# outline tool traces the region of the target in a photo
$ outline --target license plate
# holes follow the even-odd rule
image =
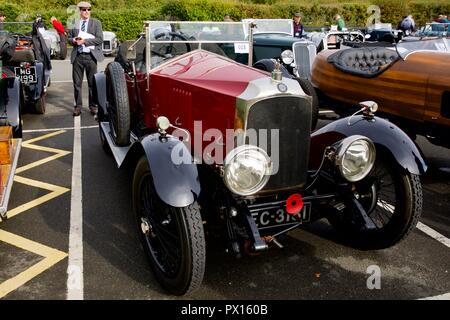
[[[15,76],[20,79],[21,83],[28,84],[37,83],[36,69],[35,66],[33,66],[26,68],[16,67],[15,70]]]
[[[261,208],[251,208],[250,212],[258,228],[258,229],[262,230],[282,226],[287,226],[297,224],[300,222],[306,222],[310,221],[311,207],[311,202],[305,202],[303,208],[299,214],[294,216],[286,212],[284,204],[283,205],[263,207]]]

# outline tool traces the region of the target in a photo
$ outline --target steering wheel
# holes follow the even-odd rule
[[[183,54],[192,50],[190,43],[173,43],[169,42],[167,43],[159,43],[153,44],[152,53],[164,58],[172,58]],[[189,41],[183,34],[175,32],[163,32],[155,35],[155,40],[181,41]]]

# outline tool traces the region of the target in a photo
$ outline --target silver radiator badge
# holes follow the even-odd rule
[[[288,88],[286,84],[282,83],[278,83],[277,87],[279,91],[283,93],[287,92]]]

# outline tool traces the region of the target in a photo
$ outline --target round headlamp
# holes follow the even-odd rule
[[[286,50],[281,53],[281,58],[284,64],[289,65],[294,62],[294,56],[292,51],[290,50]]]
[[[269,157],[265,151],[259,147],[248,145],[243,145],[232,150],[226,157],[224,163],[224,170],[223,178],[226,186],[234,193],[239,195],[246,196],[254,194],[261,190],[267,183],[270,177],[272,170],[272,163]]]
[[[347,180],[351,182],[356,182],[361,180],[366,177],[371,170],[374,164],[376,155],[376,150],[372,141],[366,137],[355,135],[356,136],[351,136],[344,139],[338,144],[336,151],[335,163],[339,170],[341,175]]]

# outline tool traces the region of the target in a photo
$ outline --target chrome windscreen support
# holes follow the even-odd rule
[[[252,23],[249,24],[248,28],[248,37],[249,47],[248,60],[248,64],[249,66],[253,66],[253,30],[256,26],[256,24],[252,22]]]
[[[150,79],[151,59],[151,27],[150,23],[146,23],[145,27],[146,33],[146,71],[147,83],[146,90],[148,93],[150,86]]]

